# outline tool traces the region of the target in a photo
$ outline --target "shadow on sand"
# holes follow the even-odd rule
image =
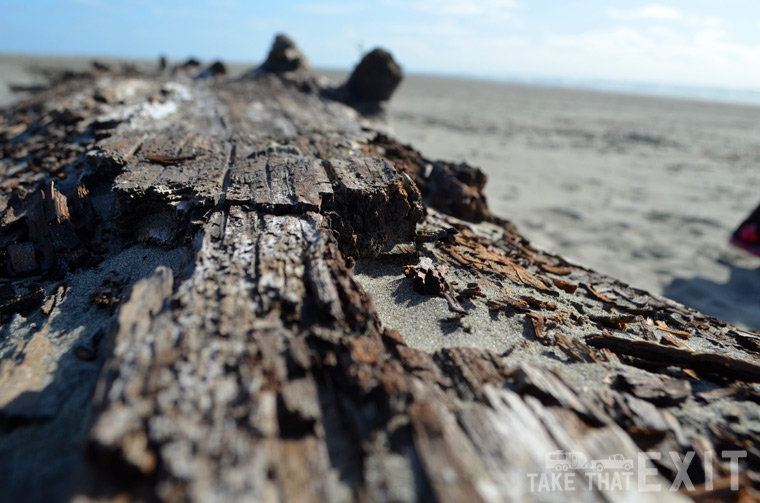
[[[718,283],[702,278],[678,278],[665,288],[664,295],[683,304],[730,323],[748,327],[755,330],[760,330],[760,269],[750,269],[731,267],[729,280],[725,283]]]

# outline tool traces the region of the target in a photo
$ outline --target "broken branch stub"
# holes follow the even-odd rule
[[[366,54],[355,68],[347,81],[346,86],[355,99],[362,101],[370,101],[379,102],[389,100],[402,80],[402,72],[401,68],[390,53],[380,48],[376,48]]]
[[[265,72],[279,74],[294,72],[308,72],[311,68],[309,63],[306,57],[291,38],[284,34],[277,34],[266,59],[257,70],[260,72]]]

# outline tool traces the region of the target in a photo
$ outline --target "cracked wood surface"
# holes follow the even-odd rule
[[[180,74],[148,76],[101,73],[60,84],[3,113],[1,183],[2,330],[0,348],[0,485],[13,501],[530,501],[703,501],[755,499],[760,479],[759,421],[760,337],[534,249],[511,225],[490,215],[481,192],[486,178],[475,168],[428,160],[384,134],[345,105],[325,99],[320,90],[269,73],[241,80],[192,80]],[[653,467],[648,483],[662,485],[662,491],[637,493],[594,480],[586,467],[569,468],[578,478],[573,492],[537,492],[528,474],[552,476],[546,455],[559,450],[579,452],[588,460],[633,459],[643,450],[662,454],[660,459],[632,466],[631,482]],[[667,490],[679,472],[671,453],[697,453],[690,476],[696,487]],[[721,450],[747,450],[740,462],[739,491],[724,489],[731,472]],[[417,334],[403,326],[418,312],[431,345],[415,344]],[[383,302],[381,289],[392,282],[414,302]],[[356,270],[386,267],[391,276],[358,276]],[[715,488],[706,485],[705,463],[712,463]],[[431,274],[439,288],[419,288]],[[404,265],[419,267],[407,280]]]

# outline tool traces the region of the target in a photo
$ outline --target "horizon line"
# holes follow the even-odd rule
[[[578,77],[553,74],[487,73],[462,71],[420,70],[404,70],[405,75],[439,78],[447,78],[497,83],[535,86],[629,95],[693,100],[704,102],[750,105],[760,105],[760,89],[749,87],[710,85],[676,82],[664,82],[593,77]],[[173,58],[159,52],[155,57],[86,53],[68,53],[23,51],[9,52],[0,49],[0,56],[15,57],[75,59],[93,61],[100,59],[148,63],[153,61],[157,62],[161,56],[166,56],[169,61],[180,62],[193,58],[208,63],[219,61],[227,64],[256,67],[264,61],[258,62],[219,58],[202,58],[192,54],[179,58]],[[311,62],[314,70],[345,72],[351,72],[352,65],[341,66],[327,65]]]

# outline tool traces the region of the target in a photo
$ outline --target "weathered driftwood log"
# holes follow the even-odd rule
[[[302,80],[261,72],[241,80],[195,79],[196,67],[152,76],[105,72],[71,77],[1,114],[0,249],[0,493],[6,501],[533,501],[700,501],[757,499],[760,480],[760,392],[760,337],[537,250],[507,223],[490,216],[482,194],[485,176],[470,166],[430,161],[377,130],[353,111]]]

